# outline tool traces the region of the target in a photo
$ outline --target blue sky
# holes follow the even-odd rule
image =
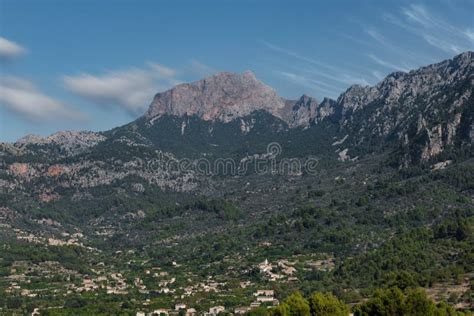
[[[374,84],[393,71],[404,71],[452,57],[463,51],[474,50],[474,0],[404,1],[175,1],[88,0],[54,1],[0,0],[0,141],[13,141],[27,134],[48,135],[59,130],[104,130],[129,122],[144,112],[155,94],[182,82],[193,81],[218,71],[240,72],[252,69],[258,78],[275,88],[282,97],[296,98],[305,93],[320,99],[326,96],[335,98],[352,84]]]

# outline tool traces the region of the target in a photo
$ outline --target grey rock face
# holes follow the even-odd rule
[[[305,95],[303,95],[298,101],[287,101],[287,111],[282,113],[282,118],[287,122],[290,127],[306,127],[312,124],[316,124],[327,118],[335,117],[336,115],[340,115],[340,110],[335,100],[324,98],[320,105],[315,98]]]
[[[195,82],[178,85],[172,89],[156,95],[145,116],[152,123],[156,118],[165,114],[179,116],[188,116],[195,115],[205,120],[229,122],[233,120],[250,114],[255,111],[261,110],[266,111],[288,123],[289,127],[307,126],[314,121],[319,121],[335,113],[335,102],[326,98],[323,105],[320,109],[315,98],[304,95],[296,101],[286,100],[278,96],[274,90],[257,79],[252,72],[247,71],[242,74],[237,74],[225,72],[216,74],[208,78]]]
[[[375,87],[364,86],[357,85],[353,85],[345,92],[338,97],[337,103],[341,109],[341,114],[344,118],[349,115],[354,111],[360,110],[373,101],[380,95],[378,89]]]
[[[458,107],[466,101],[472,92],[474,76],[474,52],[466,52],[450,60],[413,70],[408,73],[400,72],[396,72],[389,75],[382,81],[374,87],[363,87],[356,85],[351,87],[339,97],[337,103],[343,110],[343,117],[349,108],[354,112],[362,109],[373,102],[380,102],[376,112],[390,110],[395,107],[400,109],[407,110],[422,103],[431,104],[430,107],[434,107],[441,102],[450,91],[447,91],[455,85],[466,83],[466,94],[457,96],[457,100],[453,100],[453,106]],[[423,96],[423,100],[418,99]]]
[[[189,115],[187,116],[196,115],[204,120],[219,120],[224,122],[228,122],[236,118],[244,116],[258,110],[265,110],[279,117],[279,112],[284,108],[285,104],[284,100],[278,96],[276,92],[268,86],[257,80],[252,72],[247,71],[242,74],[226,73],[228,72],[219,73],[208,78],[192,83],[181,84],[170,90],[156,95],[145,116],[149,119],[166,114],[180,116]]]
[[[288,116],[287,121],[291,127],[308,125],[315,117],[317,112],[318,106],[318,102],[313,98],[306,95],[303,95],[299,100],[295,102],[291,109],[289,117]]]
[[[329,98],[324,98],[323,100],[317,109],[316,115],[314,119],[315,123],[322,121],[327,118],[332,118],[335,120],[340,114],[341,116],[341,109],[339,105],[338,105],[336,101]]]
[[[338,98],[337,103],[341,110],[341,126],[348,128],[351,135],[360,141],[363,137],[398,138],[401,144],[406,147],[407,151],[413,151],[412,144],[415,142],[422,147],[416,160],[426,161],[442,152],[446,147],[452,145],[461,122],[467,119],[462,113],[469,107],[473,107],[472,94],[474,83],[474,52],[466,52],[451,59],[415,70],[408,73],[400,72],[392,73],[374,87],[352,86]]]
[[[105,140],[105,136],[99,133],[84,131],[61,131],[47,137],[43,137],[35,135],[28,135],[17,140],[14,144],[15,147],[21,147],[29,145],[49,145],[51,144],[59,146],[66,154],[75,154],[80,153],[87,149],[96,145]]]

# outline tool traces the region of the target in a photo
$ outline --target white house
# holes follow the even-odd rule
[[[186,316],[195,316],[197,312],[196,309],[192,308],[190,308],[186,310]]]
[[[225,307],[223,306],[214,306],[216,307],[211,307],[209,310],[209,314],[213,315],[214,316],[218,315],[220,313],[225,311]]]
[[[154,310],[151,315],[166,315],[168,316],[169,314],[168,310],[167,309],[159,308],[161,309]]]
[[[257,302],[273,302],[274,300],[274,298],[269,296],[258,296],[257,298]]]
[[[179,303],[175,305],[175,311],[178,311],[182,309],[186,309],[186,304],[180,303]]]
[[[257,290],[257,292],[253,294],[256,296],[266,296],[273,297],[274,295],[274,290]]]
[[[237,314],[244,314],[251,310],[251,308],[249,307],[238,307],[234,309],[234,313]]]

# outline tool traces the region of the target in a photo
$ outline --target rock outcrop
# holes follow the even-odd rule
[[[297,100],[286,100],[278,95],[272,88],[259,81],[252,72],[248,71],[241,74],[224,72],[216,74],[208,78],[191,83],[181,84],[169,90],[156,95],[145,116],[150,122],[166,114],[180,117],[194,115],[204,120],[227,122],[249,115],[256,111],[265,111],[283,120],[291,127],[307,127],[314,121],[319,121],[333,114],[335,110],[331,107],[335,106],[335,101],[326,98],[322,107],[320,108],[316,99],[306,95]]]
[[[408,72],[396,72],[389,75],[382,81],[373,87],[352,86],[338,98],[336,106],[340,112],[339,124],[342,128],[346,128],[351,136],[353,145],[376,139],[376,143],[383,144],[388,140],[397,140],[399,144],[407,154],[406,163],[417,161],[426,161],[439,154],[446,148],[453,145],[456,140],[463,142],[473,142],[469,132],[474,129],[472,109],[474,105],[473,93],[474,79],[474,52],[466,52],[451,59]]]
[[[280,116],[280,112],[285,106],[285,101],[270,87],[257,80],[252,72],[248,71],[238,74],[224,72],[216,74],[208,78],[191,83],[181,84],[167,91],[156,95],[145,116],[150,120],[165,114],[179,116],[190,116],[195,115],[204,120],[216,120],[228,122],[240,117],[248,115],[255,111],[262,110],[267,111],[276,116]]]
[[[35,135],[28,135],[15,141],[15,147],[24,147],[29,145],[42,146],[56,146],[67,155],[73,155],[81,153],[91,147],[95,146],[106,139],[106,137],[100,133],[85,131],[62,131],[53,134],[47,137],[43,137]]]
[[[318,107],[318,102],[313,98],[306,95],[303,95],[299,100],[295,102],[291,109],[290,116],[286,118],[289,125],[293,127],[298,126],[305,126],[310,122],[315,119]]]

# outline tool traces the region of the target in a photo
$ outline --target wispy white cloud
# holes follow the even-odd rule
[[[324,88],[321,86],[327,86],[327,84],[323,82],[309,78],[305,76],[293,73],[282,71],[274,71],[285,79],[293,83],[310,89],[315,92],[322,93],[328,97],[335,98],[338,96],[339,92],[333,89],[329,88]]]
[[[27,119],[37,121],[53,121],[59,119],[64,119],[78,121],[84,120],[86,116],[61,102],[46,95],[36,88],[32,82],[18,77],[6,76],[0,79],[0,106],[1,106]]]
[[[400,71],[409,72],[410,69],[404,66],[392,63],[388,61],[382,59],[372,54],[368,54],[367,56],[376,63],[380,65],[393,70]]]
[[[18,44],[14,42],[3,37],[0,37],[0,59],[5,60],[9,60],[18,57],[22,55],[26,52],[26,49]]]
[[[173,78],[177,75],[177,71],[173,69],[157,63],[154,63],[150,62],[148,64],[151,69],[157,72],[158,75],[164,78]]]
[[[309,67],[308,68],[300,71],[309,74],[314,77],[320,78],[324,78],[324,80],[334,83],[330,86],[338,87],[337,86],[341,88],[341,91],[345,89],[349,85],[355,84],[366,85],[364,86],[370,85],[370,82],[363,77],[362,76],[352,75],[345,73],[336,72],[332,73],[315,68]]]
[[[347,74],[343,74],[342,73],[341,82],[344,82],[348,84],[357,84],[367,86],[371,84],[367,79],[362,76],[356,76]]]
[[[259,41],[268,48],[272,50],[286,55],[307,63],[324,68],[328,70],[340,72],[342,70],[341,69],[315,59],[307,57],[296,52],[273,44],[263,40]]]
[[[413,4],[405,8],[404,6],[402,9],[402,13],[411,21],[420,24],[425,27],[430,27],[435,24],[431,16],[427,11],[422,5]]]
[[[310,68],[302,71],[316,77],[323,78],[337,84],[333,84],[345,87],[349,85],[355,84],[364,85],[370,85],[371,83],[364,77],[360,75],[355,75],[344,73],[330,73],[322,71],[318,69],[312,69]]]
[[[357,75],[347,72],[347,69],[343,69],[338,67],[332,66],[314,59],[302,55],[294,51],[283,48],[265,41],[261,41],[266,47],[272,50],[286,55],[294,58],[303,62],[310,64],[310,70],[306,70],[306,72],[310,72],[313,76],[320,77],[330,80],[334,82],[341,83],[345,85],[357,84],[366,85],[371,85],[362,75]]]
[[[406,16],[407,20],[412,22],[416,25],[421,26],[427,29],[436,29],[460,38],[464,37],[462,30],[452,24],[447,22],[440,17],[435,15],[431,12],[424,6],[420,4],[413,4],[402,8],[402,13]]]
[[[416,36],[420,37],[428,44],[438,49],[451,54],[457,54],[463,51],[473,49],[474,35],[470,29],[461,29],[447,22],[440,17],[435,15],[424,6],[419,4],[416,5],[412,4],[401,8],[401,18],[397,17],[392,14],[384,14],[383,17],[386,21],[395,25]]]
[[[366,33],[371,37],[381,44],[386,45],[388,45],[386,40],[385,37],[375,30],[370,28],[366,30]]]
[[[379,32],[374,29],[369,27],[365,31],[379,46],[377,47],[378,49],[383,48],[387,52],[391,54],[395,54],[399,56],[405,60],[411,60],[412,62],[428,64],[436,61],[436,59],[431,58],[425,55],[422,56],[413,52],[412,50],[408,49],[396,44],[385,36]],[[413,69],[415,66],[407,64],[405,68]]]
[[[374,77],[378,80],[380,81],[384,79],[384,75],[378,71],[374,70],[372,72],[373,77]]]
[[[341,38],[342,37],[356,43],[360,45],[363,45],[368,47],[377,48],[377,47],[378,46],[373,43],[366,40],[362,40],[359,36],[357,37],[347,34],[341,34]]]
[[[135,115],[140,114],[147,108],[154,94],[172,87],[181,82],[176,77],[177,71],[168,67],[155,63],[148,63],[146,67],[142,68],[131,68],[126,70],[116,71],[111,71],[98,75],[94,75],[87,73],[83,73],[76,75],[64,76],[62,80],[65,87],[72,92],[86,99],[98,104],[119,106],[128,112]]]
[[[346,85],[342,84],[338,81],[329,80],[329,83],[325,76],[318,75],[318,73],[316,70],[308,69],[303,69],[295,67],[290,67],[294,69],[291,71],[277,71],[275,73],[284,74],[288,77],[292,77],[299,76],[295,74],[298,73],[302,78],[306,78],[314,84],[316,84],[321,87],[328,89],[334,92],[339,91],[343,91]],[[314,79],[318,77],[320,79]]]
[[[218,72],[214,68],[199,61],[195,59],[191,59],[189,62],[190,66],[190,72],[191,72],[198,75],[202,77],[211,75],[212,74]]]
[[[461,53],[464,50],[456,44],[440,38],[426,34],[424,34],[423,37],[427,43],[428,42],[431,45],[440,49],[448,53],[452,53],[457,54]]]
[[[470,41],[474,42],[474,29],[466,29],[463,33]]]

